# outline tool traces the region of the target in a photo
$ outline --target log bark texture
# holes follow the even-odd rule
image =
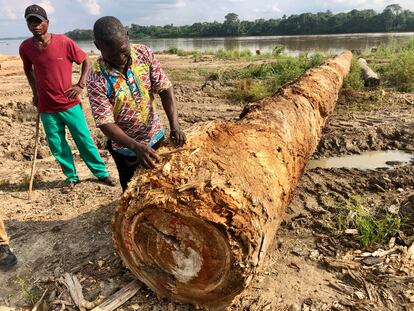
[[[160,296],[213,309],[223,308],[248,285],[254,274],[259,268],[271,243],[295,188],[307,162],[317,146],[323,125],[334,108],[343,80],[349,70],[352,57],[351,52],[346,52],[321,66],[307,71],[303,76],[282,88],[277,94],[245,108],[238,122],[215,121],[196,125],[189,131],[187,147],[173,153],[160,150],[164,155],[160,164],[155,170],[138,170],[126,190],[116,211],[112,227],[115,247],[129,269],[142,281]]]
[[[364,86],[367,87],[375,87],[379,85],[380,83],[380,79],[379,77],[369,66],[367,62],[364,58],[360,58],[359,57],[358,62],[361,68],[362,75],[364,82]]]

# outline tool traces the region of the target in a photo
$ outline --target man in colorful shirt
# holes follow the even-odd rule
[[[25,17],[29,30],[33,33],[33,37],[23,41],[20,47],[20,56],[23,61],[25,74],[33,92],[33,104],[38,107],[40,115],[51,152],[61,166],[66,178],[67,190],[71,190],[79,180],[75,167],[72,152],[65,136],[65,126],[68,128],[79,150],[81,157],[94,175],[101,181],[108,185],[114,185],[103,161],[100,156],[89,131],[80,103],[79,96],[85,86],[85,82],[90,63],[86,53],[79,48],[72,40],[64,35],[48,33],[49,22],[45,10],[37,5],[32,5],[26,8]],[[77,84],[72,85],[72,63],[81,64],[81,74]]]
[[[175,99],[171,83],[160,66],[159,62],[151,50],[146,46],[142,45],[130,46],[127,32],[119,20],[111,16],[106,16],[97,20],[94,26],[95,45],[101,52],[101,56],[93,65],[87,81],[87,87],[91,108],[97,125],[109,139],[108,148],[116,163],[119,174],[121,186],[125,190],[134,173],[137,166],[142,165],[147,168],[153,168],[158,156],[155,150],[159,147],[164,138],[165,131],[156,112],[153,94],[158,93],[169,121],[170,129],[170,136],[175,142],[177,146],[182,146],[186,141],[186,137],[179,125]]]

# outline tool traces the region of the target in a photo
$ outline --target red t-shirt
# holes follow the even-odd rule
[[[33,42],[33,38],[26,39],[20,46],[19,52],[24,66],[25,72],[33,68],[36,81],[38,96],[38,106],[39,112],[43,112],[50,113],[64,111],[74,106],[80,102],[79,98],[70,99],[63,93],[67,90],[72,87],[72,63],[82,64],[86,57],[86,53],[78,47],[76,43],[66,36],[57,34],[52,34],[51,41],[47,48],[41,49],[35,46]]]

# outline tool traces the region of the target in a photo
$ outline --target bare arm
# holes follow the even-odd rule
[[[36,81],[32,67],[30,70],[26,70],[26,68],[24,71],[29,84],[32,90],[33,98],[32,97],[33,103],[33,105],[37,107],[38,103],[38,97],[36,85]]]
[[[117,125],[113,123],[109,123],[100,126],[101,131],[110,139],[118,144],[123,146],[135,152],[139,162],[146,168],[154,168],[155,166],[153,160],[159,161],[159,158],[156,152],[151,148],[143,144],[139,143],[130,137]]]
[[[69,89],[65,91],[66,96],[71,99],[73,99],[79,96],[83,90],[83,89],[86,85],[86,82],[87,74],[91,66],[91,61],[90,61],[88,56],[86,54],[86,59],[82,62],[81,67],[81,72],[80,77],[78,83],[74,85]]]
[[[88,72],[91,66],[91,62],[88,56],[87,55],[81,66],[81,74],[78,82],[77,85],[80,85],[83,89],[86,85],[86,80]]]
[[[169,121],[170,129],[171,135],[170,133],[171,138],[177,146],[183,146],[186,142],[186,137],[184,133],[179,126],[178,117],[175,98],[173,88],[171,87],[162,91],[160,94],[161,101],[165,112]]]

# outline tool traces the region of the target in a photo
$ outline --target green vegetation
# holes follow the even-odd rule
[[[179,55],[177,56],[190,56],[188,55],[196,56],[202,53],[198,52],[200,51],[185,51],[181,49],[175,48],[177,47],[173,47],[169,49],[164,53]]]
[[[410,44],[410,48],[402,51],[391,56],[389,65],[384,68],[382,75],[386,80],[389,85],[397,88],[397,90],[405,92],[414,92],[414,48]]]
[[[351,64],[351,66],[350,71],[348,75],[345,79],[344,82],[343,87],[348,88],[352,88],[356,90],[359,90],[363,88],[364,84],[364,82],[361,75],[361,69],[356,59],[354,57]]]
[[[218,57],[224,59],[244,58],[248,58],[252,57],[252,54],[250,50],[249,49],[235,50],[228,50],[220,49],[214,54]]]
[[[391,87],[403,92],[414,92],[414,39],[404,44],[380,46],[376,52],[365,55],[363,56],[371,60],[370,65],[376,72],[380,74],[383,86]],[[355,82],[357,77],[357,68],[354,72],[351,68],[351,73],[347,79]],[[350,83],[346,85],[355,89],[360,89],[357,83]]]
[[[324,224],[334,235],[339,238],[345,236],[347,229],[356,229],[357,232],[355,237],[362,247],[366,249],[378,247],[388,242],[389,239],[398,233],[403,224],[403,220],[398,215],[392,214],[386,211],[376,211],[374,207],[369,207],[366,201],[359,196],[354,196],[348,199],[338,195],[330,198],[334,212],[330,219],[325,219]]]
[[[326,58],[320,54],[315,54],[311,56],[305,54],[298,57],[282,56],[275,58],[273,62],[260,64],[252,64],[244,68],[236,69],[230,69],[218,75],[211,77],[212,79],[225,81],[236,80],[236,87],[227,93],[228,98],[238,101],[247,102],[256,101],[274,94],[281,86],[297,78],[309,68],[321,65]]]
[[[39,290],[37,287],[33,286],[29,286],[29,285],[26,280],[21,277],[19,276],[21,275],[16,275],[15,282],[17,286],[18,286],[26,301],[32,306],[34,306],[38,300],[40,295]]]
[[[346,105],[338,108],[339,112],[343,109],[349,112],[374,111],[391,105],[398,104],[395,102],[391,102],[387,99],[386,92],[381,88],[367,92],[361,92],[352,94],[349,94],[349,90],[347,90],[349,99],[346,104]]]
[[[262,19],[258,19],[254,21],[240,21],[238,15],[234,13],[228,13],[222,23],[216,21],[212,22],[195,23],[191,25],[179,26],[175,26],[171,24],[163,26],[144,26],[133,24],[127,28],[131,39],[154,38],[205,37],[210,37],[276,35],[299,35],[322,34],[357,33],[414,31],[414,12],[408,10],[404,10],[399,4],[393,4],[387,6],[380,14],[372,10],[351,10],[350,12],[333,14],[331,11],[321,12],[315,14],[311,13],[295,14],[288,17],[284,16],[279,19],[272,18],[268,20]],[[75,40],[93,40],[93,35],[92,30],[85,30],[77,29],[66,33],[68,36]]]

